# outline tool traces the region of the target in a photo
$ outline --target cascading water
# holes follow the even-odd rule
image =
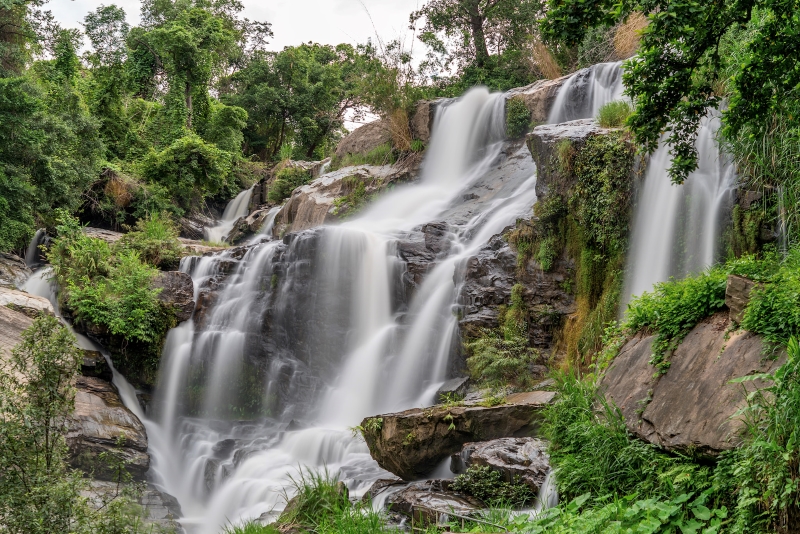
[[[180,268],[192,276],[201,302],[193,319],[172,330],[168,336],[153,407],[146,420],[155,482],[179,500],[185,517],[181,521],[190,532],[216,534],[226,522],[277,512],[282,507],[289,478],[302,466],[336,472],[356,496],[385,473],[370,457],[365,444],[348,429],[367,415],[430,404],[444,378],[457,334],[456,273],[489,238],[529,213],[535,201],[535,168],[523,146],[513,154],[504,153],[504,96],[476,88],[439,109],[419,183],[402,186],[383,196],[361,215],[345,223],[289,236],[288,243],[272,241],[210,257],[185,259]],[[410,299],[403,296],[406,267],[398,252],[405,240],[419,238],[421,225],[435,221],[445,221],[449,231],[449,252],[441,254]],[[229,273],[223,288],[212,299],[199,293],[217,285],[223,273]],[[507,161],[510,171],[497,171]]]
[[[241,217],[246,216],[249,212],[249,206],[252,195],[252,188],[242,191],[232,200],[227,204],[222,217],[217,226],[211,227],[205,229],[205,239],[211,242],[223,242],[230,232],[235,222]]]
[[[564,82],[557,95],[548,117],[548,123],[556,124],[579,119],[595,118],[603,105],[609,102],[622,99],[624,87],[622,81],[622,62],[596,64],[577,72]]]

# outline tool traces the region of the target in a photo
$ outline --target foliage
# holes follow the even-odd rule
[[[385,143],[376,147],[365,153],[352,154],[348,153],[341,157],[334,156],[331,163],[330,172],[345,167],[363,165],[371,165],[378,166],[394,164],[397,160],[396,156],[390,143]]]
[[[131,231],[124,235],[119,244],[122,249],[133,251],[137,253],[142,261],[153,266],[165,269],[172,269],[177,267],[183,254],[183,248],[178,238],[178,230],[175,224],[166,213],[154,214],[139,220]]]
[[[277,172],[274,180],[269,188],[268,197],[269,201],[278,204],[290,196],[293,190],[308,183],[311,179],[311,173],[299,166],[295,167],[287,166]]]
[[[633,299],[626,310],[625,328],[632,332],[647,328],[657,335],[652,347],[653,355],[651,362],[661,373],[665,373],[669,367],[669,362],[665,358],[666,354],[675,348],[685,336],[699,321],[724,307],[727,278],[727,270],[720,268],[713,268],[695,277],[689,277],[683,280],[658,283],[652,292],[647,292]]]
[[[523,136],[527,133],[531,120],[531,113],[527,108],[523,99],[518,97],[507,99],[506,106],[506,135],[510,138],[518,138]]]
[[[616,128],[624,126],[627,120],[633,112],[633,108],[629,102],[625,100],[616,100],[603,105],[598,112],[597,120],[600,126],[606,128]]]
[[[747,128],[761,135],[770,128],[772,116],[780,113],[798,99],[796,87],[800,81],[800,69],[793,59],[797,54],[796,34],[800,25],[800,6],[796,0],[750,0],[743,2],[732,0],[710,3],[694,0],[678,3],[668,0],[618,2],[614,0],[583,1],[576,0],[550,0],[543,32],[553,42],[577,45],[591,28],[612,25],[638,11],[647,16],[649,24],[643,31],[639,53],[626,63],[624,78],[627,93],[636,104],[636,111],[628,121],[639,145],[649,152],[655,151],[663,132],[672,147],[673,160],[669,173],[674,182],[681,183],[697,165],[697,154],[694,142],[699,123],[709,107],[717,107],[721,96],[730,95],[728,108],[724,114],[728,137],[734,137]],[[720,53],[720,42],[722,38],[748,24],[751,20],[755,21],[752,31],[743,37],[745,55],[728,68]],[[719,85],[724,87],[724,95],[714,89]]]
[[[512,482],[504,481],[500,472],[494,470],[489,466],[472,466],[463,474],[456,476],[450,487],[454,491],[474,496],[490,505],[505,505],[514,508],[520,508],[532,503],[536,497],[529,487],[520,481],[518,477]]]

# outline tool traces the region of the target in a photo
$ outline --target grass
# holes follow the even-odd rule
[[[392,147],[391,143],[384,143],[363,154],[347,154],[342,157],[334,156],[330,168],[331,171],[350,166],[367,165],[381,166],[394,164],[397,160],[397,158]]]
[[[633,107],[628,101],[622,100],[616,100],[608,103],[602,106],[598,113],[597,120],[600,126],[606,128],[618,128],[624,126],[628,118],[633,112]]]

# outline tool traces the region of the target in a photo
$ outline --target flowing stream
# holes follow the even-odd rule
[[[231,201],[227,205],[219,222],[216,226],[205,229],[205,239],[213,243],[220,243],[224,241],[232,229],[235,222],[241,217],[248,215],[249,211],[249,206],[252,195],[252,188],[242,191]]]
[[[504,140],[504,96],[479,88],[440,106],[419,181],[398,187],[382,196],[358,216],[343,223],[294,234],[281,241],[265,241],[210,257],[184,259],[180,268],[194,279],[197,300],[208,300],[196,310],[194,318],[169,332],[153,404],[144,420],[149,435],[153,480],[180,501],[184,516],[182,523],[189,532],[216,534],[223,525],[246,518],[273,517],[282,508],[300,467],[326,469],[347,483],[353,496],[361,495],[377,478],[388,476],[370,457],[366,444],[350,430],[366,416],[431,404],[445,379],[458,335],[457,274],[469,257],[519,217],[528,216],[535,201],[535,168],[525,146],[511,150]],[[409,271],[398,250],[411,240],[422,239],[422,226],[443,221],[446,245],[412,295],[404,286]],[[212,298],[202,296],[208,287],[216,287]]]

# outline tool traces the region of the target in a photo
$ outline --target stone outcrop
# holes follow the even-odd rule
[[[468,405],[445,408],[440,406],[424,409],[417,408],[398,413],[388,414],[366,419],[361,424],[371,454],[381,467],[407,480],[422,477],[429,473],[445,458],[460,450],[465,443],[535,433],[540,419],[539,413],[543,407],[552,401],[555,393],[539,391],[509,395],[503,405],[490,407]]]
[[[162,289],[158,296],[161,302],[175,310],[176,315],[176,319],[180,322],[187,320],[191,317],[195,307],[194,294],[194,286],[191,276],[185,273],[177,271],[169,271],[165,272],[160,272],[156,277],[151,286],[155,289]]]
[[[771,372],[785,360],[781,354],[771,355],[765,352],[765,344],[758,335],[742,331],[727,333],[730,321],[725,312],[720,312],[698,324],[668,358],[671,363],[665,375],[657,376],[655,368],[648,363],[652,355],[653,335],[637,334],[623,347],[606,372],[600,385],[607,398],[621,409],[628,429],[640,438],[670,450],[712,455],[734,447],[741,442],[742,420],[733,416],[744,405],[746,392],[764,385],[762,381],[750,381],[739,384],[729,383],[734,379],[754,374]]]
[[[506,482],[513,482],[518,481],[528,486],[536,494],[544,483],[550,469],[549,458],[546,452],[547,443],[537,438],[525,437],[499,439],[483,442],[465,444],[460,452],[452,455],[451,460],[451,471],[455,473],[464,473],[469,468],[475,466],[487,466],[500,473]]]
[[[178,521],[182,516],[181,507],[176,498],[160,490],[152,484],[147,483],[143,485],[141,493],[137,493],[136,501],[141,507],[141,514],[140,519],[144,526],[156,526],[153,532],[169,532],[177,534],[184,534],[184,530]],[[87,498],[90,505],[96,509],[103,507],[106,503],[118,496],[125,486],[120,487],[116,482],[97,480],[91,480],[82,495]],[[151,532],[146,527],[144,532]]]
[[[567,75],[553,80],[541,80],[524,87],[512,89],[506,93],[506,98],[517,98],[522,100],[531,113],[531,118],[533,123],[546,123],[548,120],[548,116],[559,90],[563,84],[572,75]]]
[[[426,100],[417,102],[409,122],[410,130],[413,138],[428,143],[430,139],[434,121],[436,107],[445,99],[436,99],[434,100]]]
[[[466,396],[469,386],[470,381],[469,377],[457,377],[447,381],[437,390],[437,400],[440,402],[444,402],[450,399],[462,399]]]
[[[428,523],[437,523],[449,513],[465,516],[469,516],[477,511],[487,507],[482,501],[474,497],[449,490],[450,480],[428,480],[409,484],[403,489],[388,496],[385,502],[388,510],[412,518],[417,522]]]
[[[13,348],[22,340],[21,335],[24,330],[31,326],[33,319],[19,311],[15,311],[4,306],[0,306],[0,359],[4,360],[8,358]]]
[[[346,167],[324,175],[308,184],[295,189],[289,199],[276,216],[273,234],[277,237],[287,233],[301,231],[339,220],[335,204],[336,200],[350,193],[358,181],[364,183],[366,195],[376,194],[392,184],[412,180],[414,175],[412,170],[395,166],[378,166],[362,165],[354,167]]]
[[[52,304],[48,299],[21,291],[0,287],[0,305],[20,312],[31,317],[35,317],[41,313],[53,315],[54,311]]]
[[[339,142],[335,153],[338,158],[342,158],[349,154],[364,154],[386,143],[391,142],[392,138],[388,126],[384,121],[379,119],[359,127],[353,131]]]
[[[205,228],[214,226],[218,222],[210,215],[196,213],[189,216],[180,218],[178,222],[181,237],[191,240],[195,240],[202,241],[205,236]]]
[[[126,468],[134,480],[143,480],[148,469],[150,460],[147,450],[148,441],[145,429],[138,417],[125,407],[113,385],[101,379],[80,376],[76,382],[75,410],[70,417],[67,441],[70,452],[69,464],[92,475],[97,479],[114,481],[117,472],[99,457],[103,453],[108,453],[126,462]]]
[[[269,215],[269,209],[257,209],[244,217],[240,217],[234,224],[227,237],[227,243],[238,244],[247,238],[261,231],[264,224]]]
[[[223,251],[227,247],[215,247],[204,245],[203,242],[181,237],[178,240],[187,254],[196,255],[203,255]],[[84,227],[84,233],[88,236],[94,238],[103,240],[110,244],[113,244],[120,240],[125,234],[120,232],[91,227]]]
[[[745,309],[750,299],[750,294],[753,288],[757,286],[756,282],[744,277],[736,275],[729,275],[726,286],[725,303],[730,312],[730,319],[736,323],[741,323],[743,318]]]
[[[33,272],[26,265],[24,260],[14,255],[5,253],[0,253],[0,287],[15,289],[19,288],[30,276]]]

